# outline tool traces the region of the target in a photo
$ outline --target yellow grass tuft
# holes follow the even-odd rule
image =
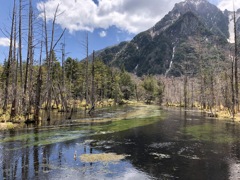
[[[127,156],[125,155],[118,155],[114,153],[104,153],[100,154],[83,154],[80,156],[80,160],[83,162],[87,163],[96,162],[104,162],[119,161],[125,158]]]
[[[6,130],[13,129],[17,126],[13,124],[14,123],[8,122],[6,123],[0,123],[0,130]]]

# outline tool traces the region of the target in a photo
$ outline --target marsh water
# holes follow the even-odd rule
[[[151,179],[212,179],[216,180],[227,179],[238,179],[240,176],[240,125],[229,120],[224,121],[208,118],[202,113],[194,111],[185,111],[178,109],[166,109],[162,110],[156,106],[130,107],[110,109],[98,113],[93,117],[87,117],[85,122],[77,121],[78,115],[74,115],[75,120],[67,123],[63,120],[59,121],[55,120],[53,124],[39,128],[29,127],[20,130],[0,132],[0,179],[37,179],[41,180],[48,179],[78,179],[85,180],[110,179],[129,180],[136,179],[140,180]],[[119,155],[125,155],[125,158],[119,161],[110,161],[82,162],[80,156],[84,154],[99,154],[101,153],[115,153]],[[111,121],[95,122],[93,118],[101,120],[101,116]],[[115,116],[119,116],[118,120],[110,119]],[[130,112],[135,110],[135,114]]]

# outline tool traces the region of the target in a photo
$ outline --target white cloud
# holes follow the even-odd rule
[[[240,0],[221,0],[218,4],[218,7],[223,11],[226,9],[230,11],[233,11],[233,1],[234,1],[235,9],[236,10],[240,8]]]
[[[106,37],[107,36],[107,32],[105,31],[101,31],[99,34],[100,37]]]
[[[10,46],[10,39],[9,38],[1,37],[0,38],[0,46],[2,46],[6,47]]]
[[[38,10],[42,13],[45,5],[48,19],[52,19],[56,8],[59,3],[59,13],[64,12],[57,17],[57,23],[61,25],[63,28],[67,28],[71,32],[82,30],[92,31],[97,28],[101,28],[106,29],[111,26],[115,26],[120,29],[127,32],[136,34],[142,31],[146,30],[151,27],[157,22],[169,11],[173,8],[174,4],[182,0],[153,0],[149,1],[145,0],[98,0],[97,4],[92,1],[94,0],[46,0],[48,1],[38,3],[37,6]]]

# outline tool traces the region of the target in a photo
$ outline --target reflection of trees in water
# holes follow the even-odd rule
[[[75,140],[62,142],[44,146],[40,146],[36,143],[40,141],[45,140],[44,137],[41,137],[41,132],[38,128],[33,130],[15,131],[5,133],[5,132],[2,133],[3,137],[17,137],[26,134],[30,132],[34,132],[30,138],[28,137],[24,140],[15,140],[7,142],[1,143],[0,150],[2,155],[0,155],[0,178],[7,179],[22,179],[49,178],[56,173],[61,172],[61,169],[66,167],[71,168],[76,166],[80,166],[84,169],[79,169],[82,171],[82,175],[87,172],[87,176],[92,173],[94,173],[94,163],[87,163],[83,164],[78,157],[82,154],[94,153],[92,147],[87,146],[83,146],[75,145],[83,141],[80,139]],[[74,151],[77,151],[76,162],[74,159]],[[57,137],[49,137],[49,141],[52,138],[58,138]],[[33,147],[28,145],[34,143]]]
[[[227,132],[229,134],[235,139],[239,137],[240,137],[239,125],[235,123],[226,123],[225,125],[225,129]],[[230,157],[234,159],[239,162],[240,162],[240,143],[238,140],[237,142],[233,141],[235,142],[231,143],[230,153],[228,153],[232,156]]]
[[[22,175],[23,179],[27,179],[29,175],[28,176],[29,170],[29,156],[30,156],[29,152],[29,148],[25,148],[23,149],[22,150],[22,168],[21,166],[22,170]],[[28,143],[27,141],[26,143]]]
[[[2,144],[2,152],[1,150],[2,155],[0,161],[0,176],[4,179],[19,179],[17,178],[26,179],[31,179],[41,174],[41,171],[49,171],[50,157],[52,153],[53,155],[52,148],[54,146],[46,146],[42,147],[37,145],[35,145],[31,147],[21,148],[30,143],[31,143],[33,139],[36,143],[37,142],[39,141],[39,136],[33,134],[32,139],[27,139],[29,140],[18,142],[20,141],[7,142]],[[8,132],[3,134],[3,137],[17,137],[19,132],[15,131],[10,131]],[[38,129],[34,129],[34,133],[38,133]],[[60,161],[62,161],[62,158],[60,158]]]
[[[17,175],[17,169],[19,160],[18,153],[18,152],[10,150],[8,149],[14,149],[17,144],[15,146],[15,143],[9,142],[4,145],[2,149],[2,166],[1,172],[2,170],[2,177],[5,179],[16,179]],[[16,135],[15,131],[9,131],[9,133],[5,133],[8,135],[6,136],[12,137]],[[5,134],[3,135],[5,136]]]
[[[33,156],[34,160],[34,168],[35,176],[37,176],[39,171],[39,148],[36,146],[32,147],[34,148]],[[34,140],[36,141],[34,142],[38,142],[39,139],[38,136],[35,136]],[[36,129],[35,128],[34,133],[38,133],[38,129]]]

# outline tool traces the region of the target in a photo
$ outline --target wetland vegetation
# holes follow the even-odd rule
[[[179,20],[170,20],[170,15],[163,19],[162,34],[159,29],[154,28],[155,33],[146,31],[137,36],[130,42],[125,42],[99,52],[89,52],[89,40],[88,33],[84,36],[83,47],[85,54],[82,60],[66,56],[64,35],[67,30],[59,28],[61,32],[56,33],[60,4],[56,7],[55,12],[49,20],[43,5],[39,17],[36,16],[32,0],[13,0],[11,15],[11,26],[6,34],[9,35],[9,54],[0,66],[0,179],[117,179],[150,179],[234,179],[240,177],[240,124],[236,120],[240,119],[239,91],[238,40],[236,29],[236,15],[233,11],[235,27],[235,44],[228,43],[224,36],[219,37],[209,32],[207,28],[194,13],[188,12],[182,15]],[[197,26],[185,30],[186,24]],[[180,34],[171,28],[181,28]],[[179,3],[180,8],[182,5],[196,1],[186,1],[186,3]],[[180,23],[169,26],[169,22]],[[208,1],[198,1],[198,5]],[[219,122],[218,117],[226,119]],[[142,64],[130,64],[134,61]],[[23,29],[23,23],[28,27]]]
[[[131,178],[150,179],[183,179],[187,178],[194,179],[205,179],[209,178],[218,179],[233,179],[239,176],[238,162],[240,142],[239,134],[240,130],[240,124],[236,122],[222,121],[204,116],[203,113],[196,111],[187,111],[179,109],[162,109],[157,106],[149,105],[135,106],[110,109],[105,110],[103,114],[111,114],[112,120],[101,123],[97,122],[87,123],[84,120],[81,124],[78,121],[56,127],[52,126],[47,126],[39,128],[30,127],[8,131],[2,131],[0,135],[0,148],[1,152],[0,159],[0,173],[4,179],[13,179],[17,178],[28,179],[69,179],[82,177],[80,179],[127,179]],[[136,116],[139,111],[143,114],[139,117]],[[99,117],[95,116],[96,119],[104,119],[104,117]]]

